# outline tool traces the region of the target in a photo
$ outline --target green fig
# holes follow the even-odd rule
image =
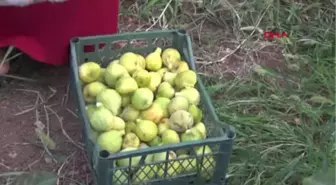
[[[103,83],[96,81],[98,82],[93,82],[88,84],[84,86],[83,90],[83,94],[85,102],[88,103],[94,103],[96,99],[96,97],[99,93],[107,88]]]
[[[133,93],[137,88],[138,90],[138,85],[136,81],[131,77],[127,76],[125,76],[121,78],[117,81],[115,88],[116,90],[119,94],[128,94]]]
[[[114,116],[115,114],[115,116],[119,114],[121,107],[121,97],[118,93],[118,92],[112,89],[106,89],[102,91],[97,95],[97,102],[101,102],[105,107],[111,111]]]
[[[167,98],[163,97],[157,97],[153,103],[160,105],[163,111],[163,118],[167,118],[169,117],[168,106],[171,100]]]
[[[136,126],[135,122],[126,122],[125,133],[128,133],[133,132],[134,133],[135,132]]]
[[[114,63],[110,63],[107,67],[104,74],[104,78],[105,82],[109,87],[114,88],[115,86],[115,85],[120,78],[124,76],[129,76],[128,72],[127,72],[126,68],[121,65],[117,63],[113,62]]]
[[[170,83],[166,82],[164,82],[160,84],[157,91],[157,97],[164,97],[169,98],[169,99],[173,97],[175,93],[175,91],[173,87]]]
[[[141,141],[148,142],[152,140],[156,137],[158,133],[158,129],[156,124],[154,122],[147,120],[142,120],[138,119],[136,122],[136,128],[135,132],[137,136],[138,136]]]
[[[167,172],[167,176],[165,177],[172,177],[178,175],[182,171],[181,164],[178,162],[180,161],[169,161],[168,164]],[[153,160],[154,162],[161,161],[166,161],[166,152],[161,152],[163,153],[158,153],[154,154]],[[165,166],[164,162],[160,168],[158,168],[157,174],[159,178],[164,178],[165,176],[165,169],[164,164]],[[172,151],[169,151],[168,156],[169,154],[168,159],[170,160],[175,159],[177,158],[176,154]]]
[[[155,51],[147,55],[146,60],[146,68],[150,71],[158,71],[162,66],[162,61],[161,57],[162,49],[158,47],[158,48],[155,49]]]
[[[125,169],[118,169],[114,171],[113,176],[113,181],[112,179],[113,185],[121,185],[128,184],[128,175]]]
[[[116,162],[119,167],[129,167],[131,164],[132,167],[136,167],[139,163],[141,159],[141,156],[135,156],[137,157],[132,157],[131,159],[131,163],[130,165],[130,161],[129,158],[122,158],[117,160]],[[125,148],[120,151],[121,152],[127,152],[131,151],[138,150],[138,148],[132,147],[127,147],[129,148]]]
[[[189,66],[187,62],[183,61],[179,61],[174,67],[171,71],[177,73],[178,73],[189,70]]]
[[[180,139],[178,133],[175,131],[170,129],[166,129],[162,134],[162,143],[165,144],[176,144],[180,142]]]
[[[146,88],[138,88],[133,94],[131,100],[131,104],[132,102],[133,107],[139,110],[144,110],[148,108],[152,105],[154,99],[154,95],[153,93],[150,89]]]
[[[120,65],[121,65],[125,67],[129,74],[133,74],[134,71],[140,68],[142,68],[143,63],[142,65],[141,59],[138,54],[136,54],[131,52],[127,52],[123,54],[122,55],[119,60]]]
[[[97,106],[93,104],[89,104],[91,105],[88,105],[85,107],[88,118],[90,119],[93,113],[97,108]]]
[[[165,130],[169,129],[169,119],[165,118],[163,119],[162,119],[158,125],[159,135],[163,135],[162,134]]]
[[[124,121],[124,120],[119,117],[115,116],[114,119],[114,123],[112,129],[117,130],[125,130],[126,126],[125,122]]]
[[[188,99],[182,96],[176,96],[178,97],[174,97],[170,102],[168,106],[168,111],[169,115],[171,115],[176,111],[181,110],[185,110],[187,111],[189,107],[189,103]]]
[[[127,132],[123,139],[122,147],[123,149],[128,148],[138,148],[140,144],[140,140],[137,136],[137,135],[131,132],[128,133]]]
[[[137,54],[138,58],[137,57],[138,66],[143,69],[147,68],[146,67],[146,62],[145,58],[141,55]]]
[[[195,87],[195,86],[197,82],[197,76],[195,72],[191,70],[187,70],[177,74],[176,78],[174,79],[174,83],[177,88],[180,89],[186,88],[189,87]]]
[[[135,80],[137,83],[139,87],[147,87],[150,83],[152,75],[147,71],[145,69],[139,68],[141,69],[136,70],[133,74],[132,76]]]
[[[189,129],[193,126],[193,119],[192,115],[188,112],[184,110],[177,110],[179,111],[175,111],[170,117],[169,120],[169,124],[170,128],[178,132],[184,132]]]
[[[121,148],[122,142],[122,136],[119,131],[113,130],[108,130],[110,131],[102,132],[97,138],[97,142],[102,150],[106,150],[112,153],[118,152]]]
[[[198,123],[202,120],[203,116],[202,110],[195,105],[193,104],[189,106],[188,112],[193,116],[194,122],[194,123]]]
[[[197,162],[196,158],[189,158],[191,157],[187,154],[182,154],[177,157],[182,160],[182,159],[184,160],[181,165],[182,165],[183,170],[181,171],[186,172],[196,172],[197,170]]]
[[[140,183],[143,184],[147,184],[145,183],[155,177],[155,174],[157,170],[157,166],[155,165],[144,165],[146,166],[141,166],[134,174],[132,177],[132,182],[136,184]]]
[[[114,125],[115,118],[111,112],[100,103],[98,102],[96,106],[96,110],[92,112],[90,118],[89,116],[91,126],[95,131],[100,132],[107,131],[112,129]]]
[[[182,96],[188,99],[189,103],[196,105],[198,105],[200,102],[200,94],[198,90],[194,88],[187,88],[183,89],[179,92],[175,93],[175,96]]]
[[[100,70],[100,74],[98,79],[96,80],[102,83],[105,83],[105,76],[104,78],[105,74],[106,68],[101,68]]]
[[[203,137],[199,130],[195,128],[191,128],[191,129],[186,130],[186,132],[181,135],[181,141],[183,142],[194,141],[203,139]]]
[[[155,72],[149,72],[151,76],[151,79],[149,84],[148,87],[152,92],[155,92],[160,84],[162,79],[159,73]]]
[[[155,103],[153,103],[149,108],[141,112],[141,116],[140,117],[145,120],[149,120],[154,122],[155,123],[159,123],[159,121],[163,118],[164,114],[164,112],[160,105]]]
[[[162,141],[161,137],[157,136],[155,138],[149,142],[149,144],[151,147],[155,146],[159,146],[162,142]]]
[[[173,69],[174,66],[181,60],[181,56],[178,50],[174,48],[169,48],[165,49],[162,53],[162,59],[163,63],[169,70]]]
[[[131,105],[129,105],[125,107],[120,115],[120,117],[124,119],[126,121],[132,122],[139,118],[140,116],[140,111],[136,109]]]
[[[79,74],[79,79],[85,84],[93,82],[98,80],[98,79],[100,75],[101,70],[99,69],[101,68],[100,65],[92,61],[88,62],[86,62],[80,65],[79,68],[78,72]]]
[[[121,105],[122,107],[126,107],[127,105],[131,103],[131,95],[127,94],[128,95],[121,95],[122,99],[122,104]]]
[[[166,67],[160,69],[156,72],[160,74],[161,78],[163,78],[165,73],[169,71],[168,68],[164,68]]]
[[[173,87],[175,84],[175,78],[177,77],[177,73],[170,72],[166,72],[163,77],[163,81],[167,82],[171,84]]]
[[[205,156],[203,157],[203,161],[201,165],[200,163],[201,171],[201,176],[207,180],[211,179],[212,176],[214,172],[216,164],[216,162],[213,155],[208,155],[209,154],[213,153],[212,152],[211,148],[207,145],[206,145],[202,147],[197,147],[196,151],[196,155],[200,156],[207,155]],[[204,150],[204,154],[203,152]]]

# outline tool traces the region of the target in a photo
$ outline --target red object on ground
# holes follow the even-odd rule
[[[66,64],[69,60],[69,40],[74,37],[96,35],[112,34],[117,32],[118,20],[119,0],[69,0],[63,3],[41,3],[24,7],[0,7],[0,22],[1,26],[0,33],[0,48],[6,46],[12,45],[19,49],[38,61],[50,64],[57,65]]]

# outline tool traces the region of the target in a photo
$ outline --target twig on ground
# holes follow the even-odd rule
[[[62,170],[67,163],[77,152],[76,150],[75,152],[74,152],[64,160],[64,161],[60,167],[57,172],[57,176],[60,177],[62,176],[60,175]],[[57,180],[56,185],[59,185],[60,181],[58,180],[61,178],[57,178]]]
[[[165,7],[155,22],[148,28],[145,30],[147,31],[151,30],[160,20],[164,15],[170,4],[171,4],[172,0],[170,0]]]

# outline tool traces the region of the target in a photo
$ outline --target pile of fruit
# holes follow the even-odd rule
[[[207,135],[206,127],[202,121],[203,116],[202,111],[199,107],[200,101],[200,93],[195,87],[197,80],[197,76],[195,72],[189,69],[188,63],[182,60],[179,52],[173,48],[164,49],[156,48],[155,51],[144,57],[142,55],[131,52],[126,52],[117,60],[112,61],[106,68],[102,68],[98,63],[92,61],[86,62],[79,66],[79,77],[81,81],[87,113],[92,131],[93,140],[99,144],[101,149],[106,150],[112,153],[134,150],[145,147],[174,144],[185,142],[205,139]],[[146,162],[165,161],[166,152],[154,154],[146,158]],[[170,151],[170,159],[188,157],[188,153],[182,151],[178,152]],[[129,160],[123,159],[116,162],[117,166],[128,166]],[[136,165],[140,162],[140,157],[134,157],[132,160],[132,165]],[[196,153],[203,153],[203,147],[195,148]],[[211,153],[210,147],[206,146],[205,153]]]

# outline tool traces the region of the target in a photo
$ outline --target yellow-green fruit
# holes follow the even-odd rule
[[[95,82],[90,83],[86,85],[85,85],[83,89],[83,93],[84,99],[86,103],[94,103],[96,99],[96,97],[99,93],[107,88],[103,83],[97,81]]]
[[[169,129],[168,129],[163,132],[161,138],[162,136],[162,143],[165,144],[176,144],[180,142],[180,139],[178,133],[176,131]]]
[[[157,91],[157,97],[161,97],[172,98],[174,96],[175,92],[174,88],[173,87],[170,83],[166,82],[164,82],[160,84]]]
[[[160,84],[162,79],[159,73],[155,72],[149,72],[151,76],[151,79],[149,84],[148,87],[152,92],[155,92]]]
[[[202,120],[203,116],[202,110],[195,105],[193,104],[189,106],[188,112],[191,113],[192,117],[193,115],[194,123],[198,123]]]
[[[125,131],[127,133],[133,132],[134,133],[136,129],[136,125],[135,122],[126,122],[126,126]]]
[[[129,105],[125,107],[120,115],[120,117],[124,119],[125,121],[129,121],[130,122],[134,121],[139,118],[140,114],[140,111],[136,109],[131,105]]]
[[[214,155],[208,155],[203,157],[203,161],[201,165],[201,173],[200,173],[202,177],[208,180],[211,178],[214,172],[215,166],[216,166],[216,162],[213,156]],[[201,156],[203,155],[203,151],[204,149],[204,154],[211,154],[212,152],[211,148],[207,145],[206,145],[202,147],[198,147],[196,150],[196,155]]]
[[[172,99],[168,105],[168,113],[171,115],[175,112],[179,110],[185,110],[187,111],[189,107],[189,103],[188,99],[184,98],[186,97],[181,96],[177,96]]]
[[[115,118],[114,123],[112,129],[117,130],[125,130],[126,126],[125,122],[124,121],[124,120],[119,117],[115,116],[114,120]]]
[[[182,154],[177,157],[180,159],[184,159],[184,160],[181,165],[182,167],[182,171],[185,172],[195,172],[197,169],[197,162],[196,158],[188,158],[191,157],[187,154]]]
[[[128,184],[128,175],[126,171],[127,170],[122,169],[118,169],[114,171],[113,176],[113,181],[112,179],[113,185],[121,185]]]
[[[186,130],[186,132],[181,135],[181,141],[183,142],[194,141],[203,139],[203,137],[199,130],[195,128],[191,128],[191,129]]]
[[[189,70],[189,66],[187,62],[183,61],[179,61],[174,67],[171,71],[177,73],[178,73]]]
[[[123,95],[121,96],[122,98],[122,102],[121,106],[124,107],[125,107],[129,104],[131,103],[131,95]]]
[[[116,84],[115,88],[118,93],[121,94],[128,94],[133,93],[137,88],[138,90],[138,85],[136,81],[131,77],[127,76],[123,76],[125,77],[120,78]]]
[[[163,81],[167,82],[171,84],[173,87],[175,84],[175,78],[177,77],[177,73],[170,72],[166,72],[163,77]]]
[[[111,130],[113,128],[115,119],[112,113],[100,103],[97,103],[97,107],[95,111],[93,111],[90,117],[89,116],[91,126],[95,131],[100,132]]]
[[[173,130],[177,131],[178,132],[184,132],[189,129],[193,126],[193,119],[192,115],[188,112],[184,110],[179,110],[177,111],[176,111],[170,116],[169,121],[169,127]]]
[[[132,77],[134,78],[137,83],[139,87],[147,87],[150,83],[151,79],[151,75],[150,74],[147,70],[141,68],[139,69],[138,69],[133,73]]]
[[[207,136],[207,131],[205,126],[204,123],[200,122],[198,123],[193,127],[199,131],[203,139],[205,139]]]
[[[112,89],[106,89],[102,91],[97,95],[96,101],[101,103],[108,109],[112,112],[112,114],[116,116],[120,112],[121,106],[121,97],[118,93],[118,92]]]
[[[85,107],[88,118],[90,119],[90,117],[91,117],[93,112],[96,110],[97,106],[93,104],[90,104]]]
[[[104,74],[105,83],[110,87],[113,88],[115,87],[115,85],[120,78],[124,76],[129,76],[129,75],[125,67],[117,63],[113,62],[114,63],[110,63],[107,67]]]
[[[140,144],[140,140],[137,136],[137,135],[131,132],[130,132],[126,134],[123,139],[122,147],[123,149],[128,148],[138,148]]]
[[[197,82],[197,76],[195,72],[191,70],[187,70],[177,74],[177,75],[174,81],[175,85],[178,89],[181,89],[189,87],[194,87]]]
[[[133,93],[132,97],[131,102],[134,108],[138,109],[139,110],[144,110],[148,108],[152,105],[154,99],[154,95],[152,91],[150,89],[146,88],[139,88]]]
[[[156,137],[158,133],[158,129],[156,124],[154,122],[147,120],[142,120],[138,119],[136,122],[136,130],[135,132],[137,136],[138,136],[141,141],[148,142],[155,138]]]
[[[130,162],[129,158],[124,158],[117,160],[117,165],[120,167],[129,167],[131,165],[133,168],[134,167],[138,165],[141,159],[141,156],[135,156],[137,157],[132,157],[131,159],[131,163],[130,165]],[[137,148],[130,147],[128,148],[123,149],[119,152],[127,152],[139,149]]]
[[[80,79],[84,84],[93,82],[97,80],[99,80],[98,79],[100,75],[100,65],[94,62],[90,61],[91,62],[86,62],[80,65],[79,70],[79,77]]]
[[[168,68],[164,68],[166,67],[160,69],[156,72],[160,74],[161,78],[163,78],[165,73],[169,71]]]
[[[162,53],[162,59],[163,63],[167,68],[171,70],[181,59],[181,55],[180,55],[179,51],[173,48],[169,48],[165,49]]]
[[[113,60],[109,63],[115,63],[119,64],[119,60],[117,59]]]
[[[139,61],[139,55],[131,52],[126,52],[120,57],[119,62],[121,65],[125,67],[129,74],[132,74],[136,69],[141,68],[142,64],[141,65],[141,61]]]
[[[150,180],[154,177],[157,170],[157,166],[153,165],[147,165],[139,168],[136,173],[133,174],[133,183],[137,183],[146,184],[146,182]]]
[[[147,55],[146,60],[146,68],[151,71],[158,71],[162,66],[162,61],[161,57],[162,49],[160,48],[156,48],[155,51]]]
[[[121,148],[122,142],[122,134],[119,132],[115,130],[108,130],[110,131],[103,132],[99,135],[97,139],[97,143],[98,143],[102,150],[106,150],[112,153],[118,152]]]
[[[178,175],[181,171],[182,169],[180,163],[177,161],[171,161],[169,162],[168,163],[167,172],[167,176],[165,177],[170,177]],[[158,153],[154,154],[153,161],[155,162],[162,161],[166,161],[166,152],[161,152],[163,153]],[[161,168],[158,169],[157,173],[159,177],[159,178],[163,178],[165,174],[165,169],[164,165],[166,164],[162,164]],[[169,151],[169,155],[168,158],[169,160],[176,159],[177,156],[176,155],[173,151]]]
[[[138,56],[137,60],[138,64],[140,67],[140,68],[145,69],[146,67],[146,62],[144,57],[138,54],[137,56]]]
[[[153,103],[149,108],[141,112],[141,119],[153,121],[155,123],[159,123],[162,118],[163,118],[164,114],[163,110],[159,104]]]
[[[163,97],[157,97],[154,102],[156,104],[160,105],[163,111],[163,118],[168,118],[169,116],[168,110],[168,106],[171,100],[167,98]]]
[[[149,144],[151,147],[155,146],[159,146],[162,142],[162,141],[161,137],[157,136],[155,138],[149,142]]]
[[[167,118],[163,118],[165,119],[162,119],[158,125],[159,135],[163,135],[162,134],[165,130],[169,129],[169,119]]]
[[[101,68],[100,70],[100,74],[98,79],[96,80],[102,83],[105,83],[105,78],[104,80],[105,76],[104,78],[105,74],[106,68]]]
[[[175,93],[175,96],[183,96],[188,99],[189,103],[196,105],[199,105],[200,101],[200,94],[198,90],[194,88],[190,87],[189,88],[185,88],[183,89],[179,92]]]

